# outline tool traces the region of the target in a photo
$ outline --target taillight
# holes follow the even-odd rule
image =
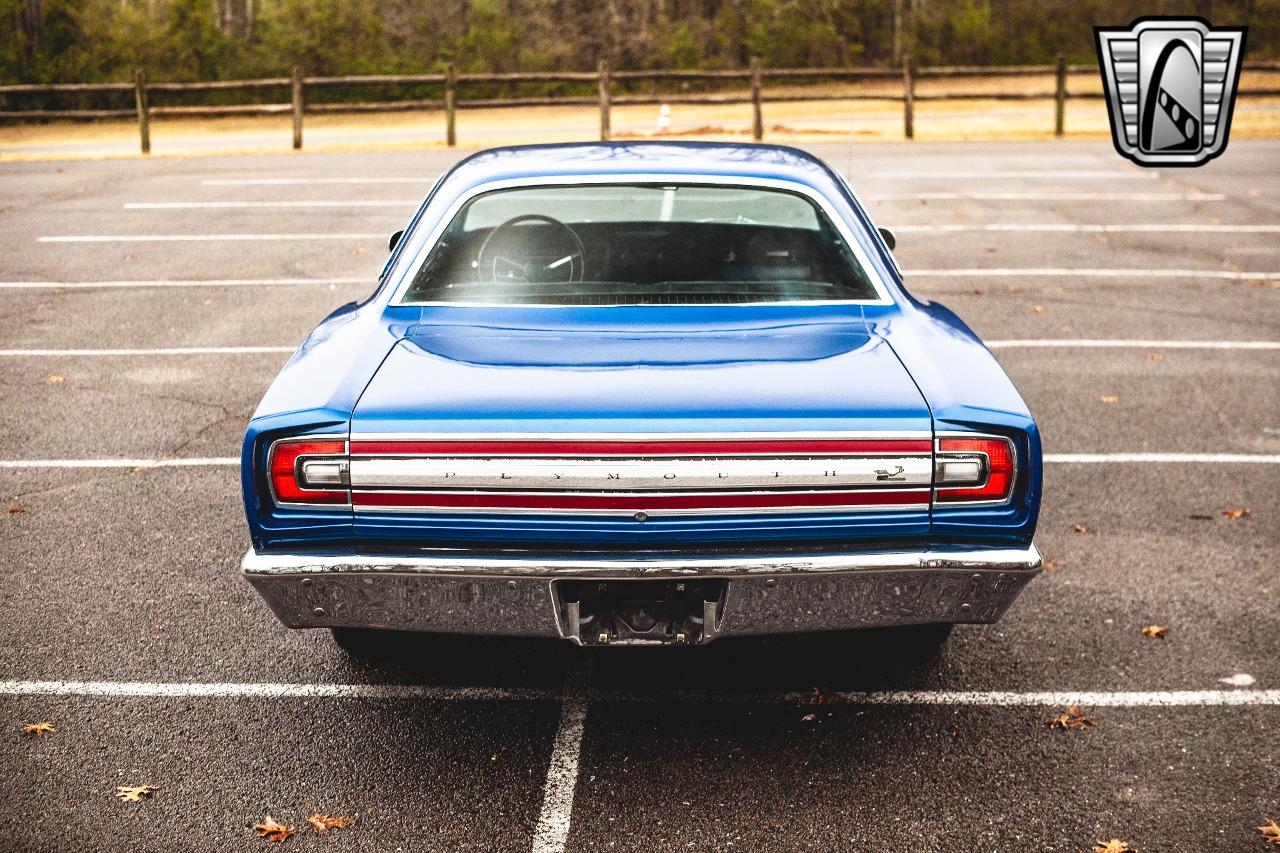
[[[283,504],[326,505],[344,505],[350,502],[347,481],[348,465],[346,443],[342,440],[284,439],[272,444],[269,459],[269,477],[275,502]]]
[[[940,503],[976,502],[995,503],[1007,501],[1012,493],[1016,475],[1016,462],[1013,443],[1007,438],[982,436],[978,437],[939,437],[935,465],[935,500]]]

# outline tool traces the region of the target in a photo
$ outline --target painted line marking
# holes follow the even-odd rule
[[[1226,464],[1280,464],[1280,454],[1181,453],[1143,452],[1139,453],[1051,453],[1043,455],[1043,461],[1050,463],[1199,463]],[[83,468],[163,468],[229,466],[241,464],[239,457],[210,457],[202,458],[140,459],[30,459],[0,460],[0,469]]]
[[[891,228],[896,233],[953,233],[976,232],[1006,232],[1027,233],[1044,232],[1089,233],[1227,233],[1274,234],[1280,233],[1280,225],[1270,224],[1223,224],[1189,223],[1154,224],[1150,223],[1107,224],[1029,223],[994,223],[990,224],[946,224],[900,225]]]
[[[593,659],[579,655],[572,660],[566,682],[559,720],[543,788],[543,798],[532,842],[532,853],[559,853],[564,850],[570,828],[585,722],[589,704],[587,696]]]
[[[915,178],[974,178],[978,179],[999,178],[1017,178],[1050,179],[1054,178],[1157,179],[1161,176],[1156,171],[1086,170],[971,170],[948,172],[904,171],[883,171],[869,172],[855,176],[859,180],[870,180],[878,178],[910,179]],[[313,185],[357,185],[374,184],[428,186],[437,179],[437,174],[419,178],[385,177],[280,178],[258,178],[254,177],[207,179],[200,181],[203,186],[290,186]]]
[[[991,349],[1080,348],[1085,349],[1102,348],[1245,350],[1280,350],[1280,341],[1136,340],[1116,339],[1014,339],[985,341],[985,345]],[[205,355],[272,354],[292,354],[297,348],[293,346],[208,346],[200,347],[125,348],[109,349],[0,349],[0,358],[51,357],[115,357]]]
[[[1085,278],[1194,278],[1224,280],[1280,280],[1280,271],[1241,271],[1214,269],[1039,268],[952,268],[904,270],[904,276],[914,278],[946,278],[1003,277],[1037,278],[1054,277]],[[88,289],[105,288],[275,286],[331,286],[354,284],[372,285],[377,282],[373,276],[336,278],[272,278],[189,280],[176,279],[77,281],[60,282],[50,281],[0,281],[0,289]]]
[[[1037,348],[1137,348],[1162,349],[1272,350],[1280,348],[1280,341],[1205,341],[1183,340],[1133,340],[1111,339],[1031,339],[1015,340],[995,340],[983,342],[990,349]]]
[[[209,457],[203,458],[147,459],[121,459],[115,458],[93,459],[52,459],[0,460],[0,468],[16,469],[63,468],[162,468],[231,466],[240,464],[239,457]]]
[[[1263,454],[1197,453],[1160,453],[1107,453],[1103,454],[1071,453],[1043,454],[1044,461],[1050,463],[1201,463],[1224,464],[1280,464],[1280,455]]]
[[[577,695],[580,702],[686,702],[805,705],[829,703],[832,696],[841,698],[846,705],[892,705],[1016,707],[1054,707],[1074,704],[1096,707],[1123,707],[1280,706],[1280,689],[1225,689],[1154,691],[989,691],[953,690],[849,692],[835,691],[816,696],[810,691],[750,692],[703,690],[678,690],[630,691],[584,688]],[[391,684],[353,684],[83,681],[0,681],[0,696],[59,696],[119,698],[310,698],[466,701],[556,701],[566,696],[565,691],[549,688],[467,687]],[[567,735],[574,734],[570,717]],[[567,746],[573,747],[572,738],[567,738]]]
[[[1232,280],[1280,280],[1280,272],[1254,272],[1229,270],[1086,268],[978,268],[924,269],[903,271],[906,277],[1066,277],[1087,278],[1091,277],[1122,278],[1198,278]]]
[[[1227,198],[1222,194],[1146,193],[1115,194],[1066,192],[1050,193],[1004,192],[955,193],[951,192],[926,193],[867,194],[863,197],[870,201],[884,202],[907,201],[987,200],[1129,201],[1221,201]],[[238,209],[333,209],[356,208],[416,208],[422,201],[413,199],[359,200],[239,200],[217,201],[126,202],[121,207],[126,210]],[[989,230],[1018,230],[1013,228],[993,228]]]
[[[195,201],[173,202],[138,202],[126,203],[121,206],[126,210],[220,209],[283,208],[356,208],[415,207],[421,203],[419,200],[366,200],[362,201],[340,200],[274,200],[270,201]]]
[[[436,174],[419,178],[379,177],[290,178],[243,178],[205,179],[200,182],[205,186],[284,186],[307,185],[355,185],[378,184],[413,185],[428,188],[437,178]]]
[[[10,349],[0,350],[0,357],[97,357],[130,356],[201,355],[260,354],[281,354],[294,352],[297,347],[277,346],[224,346],[220,347],[177,347],[144,349],[140,348],[104,349]]]
[[[1087,201],[1128,202],[1195,201],[1199,202],[1222,201],[1227,200],[1227,195],[1219,193],[1102,193],[1080,192],[974,192],[970,193],[939,192],[931,193],[867,194],[862,197],[874,201],[958,200],[1007,201],[1035,200],[1040,201]]]
[[[374,277],[351,277],[347,278],[269,278],[247,279],[183,280],[160,279],[153,280],[78,281],[74,282],[30,281],[16,281],[0,282],[0,289],[85,289],[118,288],[179,287],[281,286],[307,286],[326,285],[330,287],[351,284],[374,284]]]
[[[89,243],[136,242],[224,242],[247,241],[295,241],[384,239],[386,235],[381,233],[365,232],[343,233],[326,232],[322,233],[302,233],[268,234],[250,233],[139,235],[58,235],[37,237],[37,243]]]
[[[942,179],[965,178],[987,179],[992,178],[1022,178],[1045,179],[1068,178],[1143,179],[1159,179],[1158,171],[1117,170],[969,170],[950,172],[907,171],[880,171],[870,172],[848,177],[860,180],[888,177],[897,179],[936,178]]]

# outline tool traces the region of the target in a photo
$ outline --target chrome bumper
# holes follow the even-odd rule
[[[988,623],[998,620],[1042,565],[1037,548],[949,551],[901,551],[801,557],[619,560],[340,555],[294,555],[246,553],[241,571],[287,627],[367,627],[463,634],[577,638],[559,592],[565,582],[643,580],[723,580],[724,594],[705,630],[705,638],[790,633],[943,622]]]

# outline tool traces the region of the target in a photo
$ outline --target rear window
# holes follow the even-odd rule
[[[401,302],[458,302],[571,305],[634,304],[690,304],[877,299],[878,295],[862,265],[821,208],[802,195],[774,189],[696,185],[627,185],[551,186],[497,190],[478,195],[462,206],[414,275]]]

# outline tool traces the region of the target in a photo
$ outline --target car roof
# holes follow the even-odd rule
[[[567,143],[502,147],[480,151],[461,161],[445,177],[457,190],[493,181],[538,177],[548,178],[619,174],[632,175],[650,174],[769,178],[796,181],[830,193],[834,175],[822,161],[807,152],[786,146],[729,142],[672,142],[647,140],[591,143]]]

